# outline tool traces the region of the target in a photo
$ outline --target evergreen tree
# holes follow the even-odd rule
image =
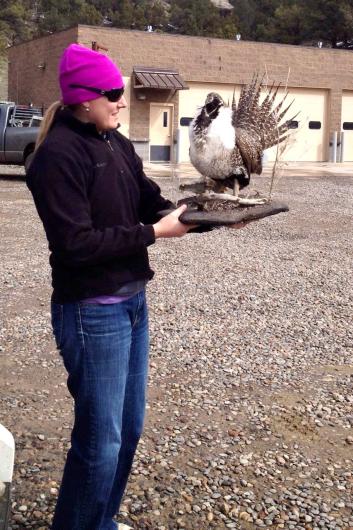
[[[13,2],[6,0],[0,0],[0,45],[3,49],[10,45],[12,45],[31,38],[33,31],[33,24],[31,18],[32,13],[28,9],[29,6],[24,2],[20,0]]]
[[[254,40],[256,31],[256,17],[257,7],[256,0],[233,0],[232,4],[234,5],[234,12],[233,17],[236,16],[238,21],[238,26],[239,32],[242,36],[243,39],[250,40]]]
[[[110,17],[112,21],[114,26],[124,28],[129,28],[133,27],[135,15],[135,6],[131,0],[121,0],[118,5],[118,8],[114,11],[111,12],[111,17]]]
[[[41,15],[38,20],[38,32],[40,35],[62,30],[79,23],[92,24],[102,24],[103,17],[94,5],[86,3],[85,0],[61,0],[59,4],[56,0],[41,0],[40,7],[40,11]]]
[[[267,24],[262,22],[258,23],[256,30],[256,35],[258,40],[291,44],[300,44],[307,38],[307,29],[303,15],[303,6],[298,2],[287,1],[282,3],[277,7]]]
[[[237,32],[237,26],[235,22],[235,18],[221,16],[219,10],[208,0],[176,0],[172,3],[170,15],[170,23],[175,27],[177,32],[183,34],[227,38],[234,38]]]
[[[353,0],[283,0],[276,6],[276,1],[265,0],[267,7],[262,0],[258,5],[260,14],[257,18],[255,31],[256,39],[265,41],[280,42],[290,44],[300,44],[304,42],[325,41],[335,48],[339,43],[343,47],[347,47],[353,37]],[[263,18],[267,11],[267,17]],[[274,7],[274,12],[270,10]]]
[[[102,25],[104,19],[108,18],[115,27],[144,30],[148,25],[152,25],[155,31],[171,31],[183,34],[233,39],[237,33],[241,33],[243,39],[298,44],[321,40],[333,47],[351,47],[353,39],[353,0],[230,0],[235,9],[224,17],[210,0],[132,0],[59,0],[0,0],[0,54],[8,46],[41,35],[65,29],[79,23],[95,25]]]
[[[301,1],[304,8],[306,35],[313,39],[321,40],[330,43],[332,47],[336,47],[338,43],[342,42],[342,47],[347,47],[349,43],[353,38],[353,0],[307,0],[307,2]]]

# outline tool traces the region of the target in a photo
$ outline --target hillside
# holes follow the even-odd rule
[[[76,24],[83,24],[144,30],[151,27],[153,31],[232,39],[239,33],[242,39],[291,44],[306,44],[317,45],[319,40],[323,46],[338,47],[349,49],[353,47],[352,31],[353,3],[347,0],[171,0],[120,0],[116,2],[109,0],[62,0],[58,3],[53,0],[2,0],[0,14],[0,56],[8,46],[39,36],[65,29]]]

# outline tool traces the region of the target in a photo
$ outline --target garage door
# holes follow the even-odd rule
[[[297,112],[301,112],[293,123],[292,135],[282,159],[288,161],[323,161],[327,159],[326,147],[327,143],[327,104],[328,98],[327,91],[314,89],[290,89],[289,102],[294,98],[294,102],[288,116],[292,118]],[[181,92],[179,96],[179,113],[181,142],[180,143],[180,161],[189,161],[188,119],[194,115],[197,106],[202,105],[207,94],[212,91],[219,92],[226,101],[231,101],[234,87],[230,85],[202,84],[196,84],[190,83],[190,90]],[[272,148],[266,152],[266,160],[273,161],[276,157],[276,149]],[[240,92],[240,87],[238,85],[235,94],[238,100]],[[278,101],[282,95],[278,94]]]
[[[288,119],[299,113],[292,123],[292,134],[287,144],[285,152],[281,158],[282,160],[300,162],[310,162],[323,161],[327,160],[327,145],[328,141],[327,122],[327,108],[328,96],[327,91],[315,89],[304,89],[290,88],[288,98],[287,96],[288,103],[294,99],[292,107],[288,112]],[[275,160],[277,150],[273,148],[266,153],[269,160]]]
[[[343,91],[342,102],[342,131],[344,131],[344,144],[343,161],[353,161],[353,91]]]

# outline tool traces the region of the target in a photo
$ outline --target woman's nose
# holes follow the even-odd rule
[[[127,107],[127,102],[124,95],[119,99],[118,103],[118,107],[120,108],[124,108]]]

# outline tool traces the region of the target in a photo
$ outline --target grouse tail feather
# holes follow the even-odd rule
[[[235,128],[245,130],[256,137],[260,142],[262,151],[284,141],[290,134],[290,125],[293,118],[284,122],[282,121],[286,116],[294,101],[294,100],[282,110],[288,95],[287,91],[277,104],[279,90],[281,85],[273,83],[270,87],[265,97],[260,104],[260,101],[264,77],[260,80],[257,72],[248,85],[243,86],[237,107],[233,102],[232,108],[233,112],[232,119],[232,123]]]

